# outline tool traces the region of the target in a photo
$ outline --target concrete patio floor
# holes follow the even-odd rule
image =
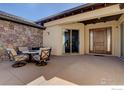
[[[0,85],[42,85],[124,85],[124,62],[119,59],[118,57],[104,56],[100,56],[82,55],[67,55],[65,56],[52,56],[50,61],[49,61],[48,65],[43,67],[39,67],[32,63],[30,63],[23,67],[17,68],[13,68],[10,66],[14,63],[12,62],[0,62]]]

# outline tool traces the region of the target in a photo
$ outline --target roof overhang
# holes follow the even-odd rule
[[[120,5],[122,4],[113,4],[115,5],[110,5],[110,6],[98,9],[91,11],[90,11],[83,13],[78,14],[63,18],[55,20],[45,23],[44,24],[45,27],[56,25],[65,24],[78,22],[85,21],[89,20],[102,18],[106,19],[106,17],[110,17],[116,15],[123,14],[124,12],[124,8],[120,8]]]
[[[84,4],[80,6],[67,10],[54,15],[46,17],[46,18],[41,19],[37,21],[36,22],[36,23],[40,23],[41,24],[49,22],[63,18],[75,15],[88,12],[99,9],[107,7],[113,5],[118,4],[116,3],[91,3],[87,4]]]
[[[29,21],[28,21],[25,19],[11,14],[5,13],[7,12],[0,11],[0,20],[12,21],[13,22],[25,25],[37,28],[41,29],[45,29],[45,27],[39,25],[33,22]]]

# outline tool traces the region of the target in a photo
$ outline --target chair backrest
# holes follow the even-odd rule
[[[6,49],[9,56],[10,60],[14,60],[14,56],[18,54],[17,53],[15,50],[16,49],[8,48]]]
[[[39,55],[41,55],[42,50],[49,50],[51,48],[40,48]]]
[[[39,51],[40,59],[43,59],[48,60],[50,55],[50,48],[40,48],[40,53]]]
[[[15,49],[10,49],[10,53],[11,52],[13,56],[17,55],[17,53]]]
[[[29,50],[28,47],[18,47],[19,51],[22,51],[20,52],[24,51],[28,51]]]

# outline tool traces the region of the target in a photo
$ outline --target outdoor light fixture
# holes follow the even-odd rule
[[[98,19],[101,19],[101,17],[98,17]]]
[[[51,32],[47,32],[48,36],[50,33]]]

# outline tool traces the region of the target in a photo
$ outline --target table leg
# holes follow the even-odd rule
[[[28,61],[30,64],[33,60],[32,59],[32,55],[31,54],[27,54],[29,55],[29,59]]]
[[[28,62],[30,63],[33,62],[31,63],[36,63],[38,62],[34,59],[32,54],[29,54],[29,58]]]

